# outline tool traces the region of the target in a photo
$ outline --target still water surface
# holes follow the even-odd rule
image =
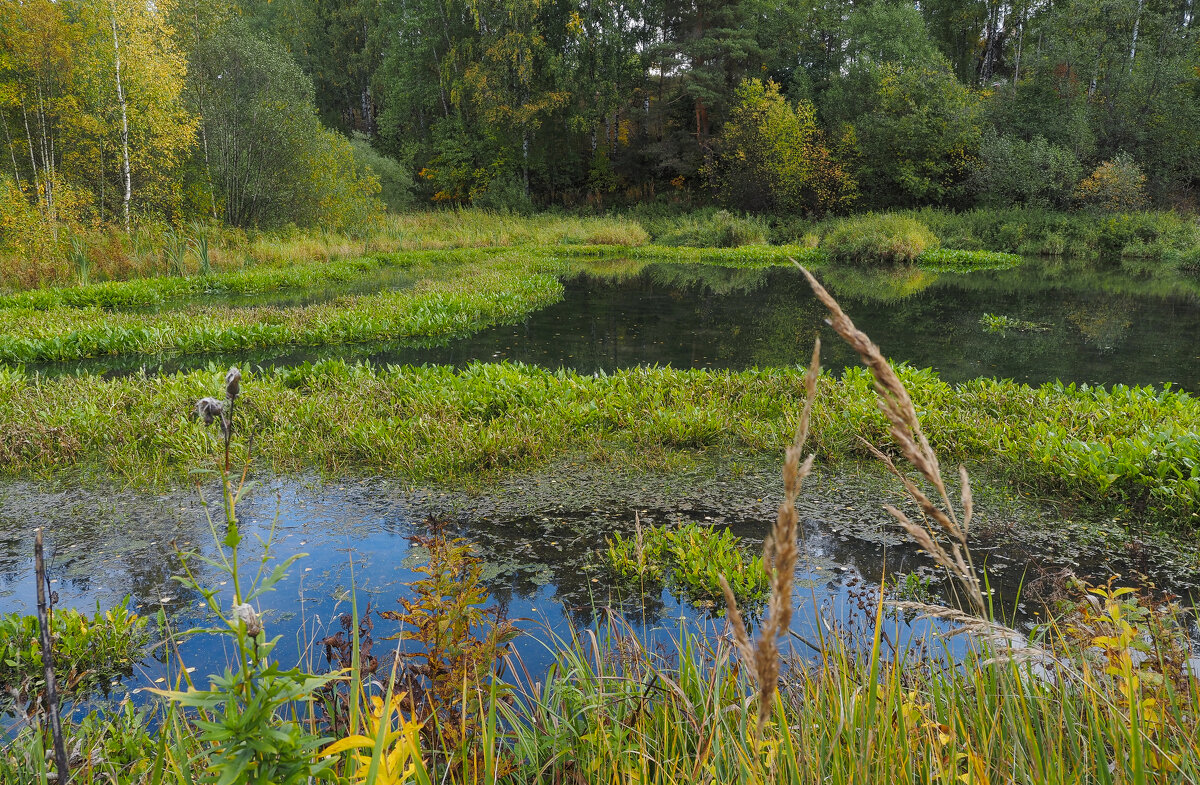
[[[964,274],[913,271],[872,275],[831,270],[818,273],[849,314],[894,360],[937,370],[946,381],[958,382],[986,375],[1034,384],[1056,380],[1093,384],[1170,384],[1200,392],[1200,276],[1166,282],[1138,281],[1119,271],[1062,271],[1034,259],[1015,269]],[[463,365],[473,361],[513,361],[591,373],[653,364],[683,368],[736,369],[806,363],[815,335],[823,336],[825,366],[837,370],[857,360],[822,321],[826,315],[796,271],[785,268],[742,270],[696,265],[652,264],[627,277],[583,275],[565,281],[565,299],[514,324],[499,326],[433,347],[394,342],[312,347],[285,347],[223,355],[106,358],[30,368],[44,373],[133,373],[143,368],[152,373],[216,365],[283,367],[330,358],[379,363]],[[984,315],[1004,317],[1018,327],[988,329]]]

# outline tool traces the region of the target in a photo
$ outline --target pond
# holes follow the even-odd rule
[[[424,555],[408,539],[442,525],[447,534],[467,537],[484,561],[483,579],[494,604],[526,633],[515,645],[532,674],[550,666],[549,640],[596,621],[610,609],[620,611],[644,638],[668,645],[681,623],[721,631],[721,607],[710,599],[686,596],[667,585],[631,586],[616,579],[603,560],[609,537],[633,531],[635,517],[644,525],[691,522],[730,528],[755,553],[771,528],[779,498],[778,467],[772,462],[733,464],[712,461],[683,471],[634,475],[570,462],[510,479],[481,493],[434,487],[414,488],[383,478],[324,482],[312,478],[266,479],[239,511],[245,542],[273,537],[276,558],[307,553],[262,604],[269,633],[283,636],[276,651],[282,663],[325,667],[315,642],[338,628],[338,615],[351,611],[351,586],[360,609],[395,610]],[[36,596],[31,556],[34,523],[45,525],[51,545],[49,574],[62,605],[87,610],[109,607],[125,598],[142,615],[166,611],[175,631],[208,623],[202,600],[171,580],[181,570],[175,547],[213,556],[213,539],[201,498],[220,499],[217,487],[155,495],[119,490],[50,489],[26,481],[0,484],[0,612],[34,613]],[[914,574],[934,601],[944,598],[943,576],[901,533],[882,509],[883,502],[899,503],[896,488],[874,471],[842,466],[836,471],[817,471],[799,500],[803,537],[792,628],[799,654],[822,635],[822,622],[869,626],[881,579]],[[1093,524],[1044,520],[1047,512],[984,485],[979,490],[975,542],[1006,613],[1024,623],[1036,620],[1035,578],[1066,567],[1099,578],[1135,568],[1184,593],[1194,587],[1195,575],[1180,571],[1167,547],[1109,552],[1106,531]],[[221,669],[226,653],[220,640],[200,634],[182,643],[183,660],[203,674]],[[112,686],[119,696],[170,675],[162,656],[145,659],[132,678]],[[935,623],[900,616],[889,629],[897,642],[926,639]],[[232,591],[214,571],[193,560],[203,583],[219,590],[223,606],[228,607]],[[376,640],[400,631],[394,623],[376,619]],[[257,564],[257,546],[242,553],[245,564]],[[1027,600],[1015,608],[1010,604],[1023,584]]]
[[[1139,281],[1112,269],[1065,270],[1034,259],[1016,269],[962,274],[915,270],[876,274],[831,270],[817,272],[850,314],[892,360],[935,369],[950,383],[986,376],[1037,384],[1055,380],[1093,384],[1170,384],[1200,392],[1200,280]],[[825,366],[837,370],[858,360],[822,322],[825,314],[795,269],[740,270],[700,265],[651,264],[628,276],[585,274],[567,280],[564,300],[513,325],[498,326],[443,345],[423,346],[397,342],[313,347],[283,347],[237,354],[166,357],[130,356],[30,367],[48,374],[162,372],[215,365],[285,367],[329,357],[378,363],[463,365],[473,361],[513,361],[591,373],[654,364],[685,368],[737,369],[807,363],[814,335],[823,336]]]
[[[685,596],[668,585],[622,586],[602,560],[609,538],[634,526],[689,522],[730,528],[755,553],[770,529],[781,492],[777,462],[703,463],[670,474],[626,476],[614,468],[566,462],[480,490],[406,486],[388,478],[329,480],[268,477],[240,513],[247,541],[275,532],[277,557],[308,553],[266,601],[268,631],[281,636],[280,662],[322,666],[314,641],[330,633],[355,594],[360,607],[393,610],[421,559],[408,538],[439,525],[470,540],[485,561],[484,580],[495,604],[529,634],[517,644],[532,673],[549,666],[548,639],[617,609],[649,640],[669,641],[681,622],[721,630],[720,607],[710,599]],[[1185,278],[1166,284],[1099,270],[1087,274],[1032,262],[1015,269],[966,274],[919,271],[879,274],[826,270],[818,273],[848,311],[892,359],[935,369],[949,382],[994,375],[1034,383],[1057,379],[1094,384],[1171,384],[1200,392],[1200,285]],[[28,369],[49,373],[168,372],[206,364],[283,367],[330,357],[384,363],[465,363],[508,360],[593,373],[646,364],[691,368],[733,369],[806,363],[816,334],[824,338],[823,363],[836,371],[857,361],[821,321],[825,315],[796,271],[785,268],[742,270],[692,265],[650,264],[625,275],[598,270],[566,280],[564,300],[521,321],[438,346],[391,344],[288,348],[238,355],[106,359]],[[181,568],[174,546],[212,554],[212,536],[195,490],[161,494],[9,482],[0,485],[0,612],[33,613],[32,543],[34,526],[46,525],[52,545],[51,573],[62,604],[89,610],[129,599],[142,614],[166,611],[176,630],[203,623],[202,604],[170,579]],[[793,627],[797,649],[821,635],[821,619],[868,622],[882,579],[913,574],[934,601],[943,596],[943,577],[891,522],[881,504],[899,502],[895,485],[871,470],[839,465],[816,474],[800,499],[804,541]],[[1131,543],[1114,521],[1071,521],[1005,491],[980,485],[973,539],[1007,614],[1025,624],[1035,621],[1037,576],[1066,567],[1101,581],[1116,573],[1143,573],[1185,595],[1196,591],[1195,563],[1172,551],[1169,541]],[[207,636],[196,636],[182,647],[187,662],[206,674],[222,665],[226,653]],[[116,691],[139,689],[168,674],[163,659],[150,658]],[[897,618],[899,639],[926,637],[934,622]],[[286,306],[328,292],[279,299]],[[1009,607],[1023,585],[1028,604]],[[380,622],[376,638],[397,632]]]

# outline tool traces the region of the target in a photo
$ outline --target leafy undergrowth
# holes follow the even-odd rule
[[[755,454],[778,451],[796,429],[795,412],[803,402],[802,371],[783,368],[739,372],[636,368],[597,377],[511,364],[473,364],[462,369],[443,367],[376,367],[327,361],[259,375],[243,405],[253,420],[257,452],[276,471],[389,472],[422,482],[482,479],[533,467],[564,452],[627,450],[634,465],[676,450],[700,449]],[[988,378],[950,386],[934,373],[907,368],[900,372],[923,416],[929,438],[946,460],[986,467],[1025,490],[1052,494],[1061,499],[1125,510],[1135,518],[1193,530],[1200,515],[1200,400],[1182,391],[1150,387],[1101,388],[1057,383],[1036,387]],[[36,379],[11,369],[0,375],[0,470],[9,475],[79,466],[117,475],[136,483],[177,482],[202,464],[212,437],[184,417],[215,373],[199,371],[161,377]],[[824,375],[814,413],[814,444],[823,458],[865,457],[860,435],[889,450],[890,438],[865,371],[850,369],[839,380]]]
[[[692,523],[677,527],[655,526],[637,529],[634,537],[626,538],[617,532],[608,542],[607,562],[617,577],[630,586],[641,588],[644,584],[668,582],[678,587],[693,601],[721,601],[723,597],[720,576],[725,576],[738,602],[758,603],[766,596],[769,586],[768,574],[761,558],[746,554],[740,539],[727,530]]]
[[[68,696],[85,694],[89,691],[107,686],[113,677],[131,673],[133,664],[142,658],[144,648],[149,639],[147,620],[131,612],[123,605],[104,612],[98,610],[90,617],[73,609],[56,609],[51,616],[55,666],[59,692]],[[45,685],[41,644],[37,616],[14,614],[0,616],[0,706],[21,711],[29,710],[31,702],[39,699]]]

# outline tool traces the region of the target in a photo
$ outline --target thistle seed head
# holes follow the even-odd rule
[[[231,401],[235,400],[240,393],[240,384],[243,376],[237,367],[231,367],[225,377],[226,392],[227,398]]]
[[[195,409],[195,416],[199,419],[203,421],[205,425],[211,425],[217,418],[223,418],[224,406],[222,402],[210,397],[206,397],[197,402]]]

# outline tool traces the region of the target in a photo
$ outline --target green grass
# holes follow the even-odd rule
[[[423,262],[422,255],[378,254],[356,259],[279,268],[266,267],[187,277],[159,277],[107,282],[69,287],[49,287],[24,291],[0,297],[0,309],[17,308],[31,310],[46,310],[63,307],[101,307],[113,309],[147,308],[160,306],[171,301],[209,295],[254,294],[285,290],[300,290],[328,284],[353,281],[384,266],[408,267]]]
[[[641,367],[596,377],[509,364],[474,364],[460,371],[445,367],[375,368],[332,361],[255,376],[241,406],[254,417],[255,451],[278,471],[387,472],[422,481],[490,479],[576,450],[601,456],[617,450],[636,467],[675,451],[696,449],[758,454],[778,452],[792,435],[803,393],[799,369],[714,372]],[[1052,494],[1061,500],[1136,511],[1138,518],[1194,530],[1200,509],[1200,399],[1176,390],[1116,386],[1111,389],[1055,384],[1034,387],[984,378],[953,387],[929,371],[903,370],[931,440],[943,458],[993,470],[1025,490]],[[0,374],[0,470],[9,475],[49,472],[76,465],[136,483],[180,481],[190,469],[206,466],[213,436],[185,416],[225,369],[158,377],[33,379],[14,369]],[[814,441],[820,454],[834,459],[864,456],[858,435],[887,446],[887,429],[865,373],[851,369],[839,381],[825,376],[815,411]]]
[[[938,248],[939,240],[922,222],[908,216],[897,214],[869,214],[840,221],[820,239],[820,248],[826,252],[834,263],[841,265],[875,266],[914,263],[924,252]]]
[[[114,313],[98,307],[37,309],[17,307],[0,309],[0,362],[23,363],[138,353],[187,353],[232,351],[279,345],[317,345],[393,339],[461,337],[490,325],[515,320],[529,312],[560,300],[563,288],[554,276],[533,271],[531,263],[518,257],[490,261],[485,265],[466,263],[452,266],[406,290],[351,297],[290,309],[263,306],[242,308],[198,307],[155,313]]]
[[[930,227],[946,247],[974,250],[987,250],[1039,256],[1140,258],[1158,261],[1168,266],[1186,266],[1200,247],[1200,228],[1194,218],[1170,212],[1142,212],[1112,215],[1100,215],[1083,212],[1066,213],[1034,208],[976,209],[958,213],[930,208],[909,213]]]

